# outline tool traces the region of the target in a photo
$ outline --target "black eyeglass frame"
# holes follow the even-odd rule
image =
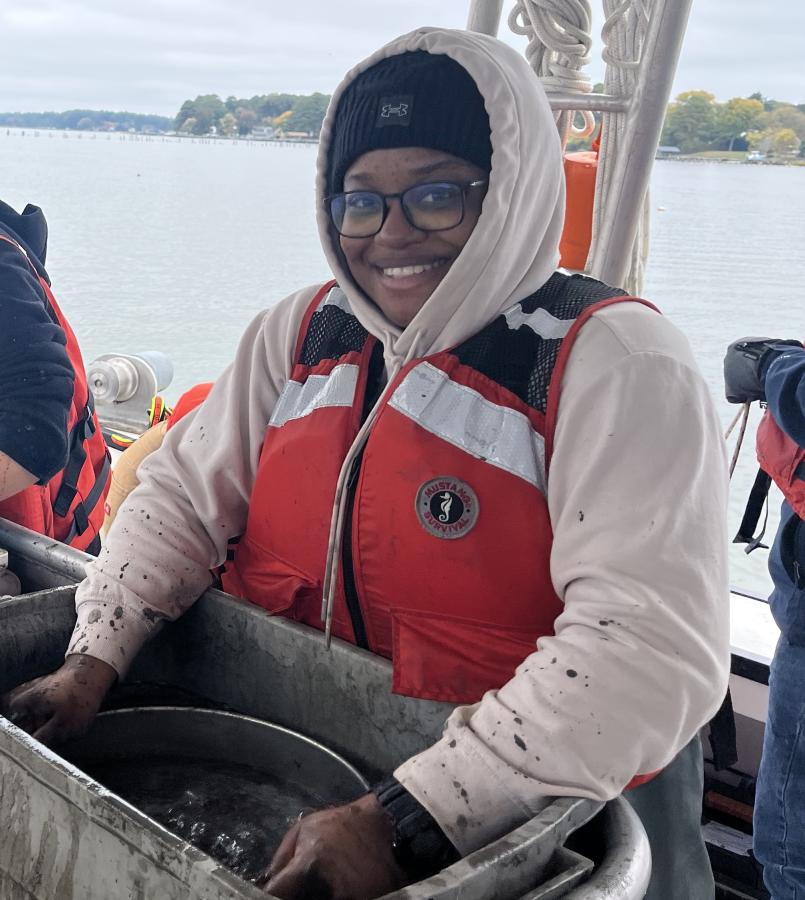
[[[431,233],[448,230],[457,227],[463,222],[466,212],[466,195],[469,190],[488,184],[489,178],[484,178],[463,184],[458,182],[444,181],[424,182],[412,185],[401,192],[387,194],[366,189],[360,189],[352,191],[341,192],[325,197],[323,203],[328,213],[331,222],[337,233],[344,238],[361,239],[375,236],[381,231],[389,213],[389,205],[388,200],[395,199],[399,200],[401,209],[406,220],[412,227],[420,231]],[[423,228],[413,222],[403,201],[404,196],[410,191],[420,188],[440,185],[454,187],[460,189],[461,203],[461,215],[457,223],[441,228]],[[334,200],[346,197],[351,194],[368,194],[381,198],[383,205],[383,211],[379,226],[376,230],[370,233],[358,235],[344,234],[337,226],[333,212],[332,204]]]

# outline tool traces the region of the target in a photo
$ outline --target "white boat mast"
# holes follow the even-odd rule
[[[594,209],[592,244],[584,271],[607,283],[622,286],[634,293],[640,293],[648,244],[648,186],[692,0],[602,0],[606,20],[602,33],[605,70],[604,93],[594,93],[584,69],[590,60],[591,3],[587,0],[517,0],[507,22],[513,31],[528,37],[527,58],[544,84],[564,142],[578,113],[601,112],[603,129]],[[502,11],[502,0],[471,0],[467,29],[497,35]]]

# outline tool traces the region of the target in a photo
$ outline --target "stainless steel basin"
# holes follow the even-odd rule
[[[351,801],[368,790],[368,784],[356,769],[325,746],[288,729],[254,718],[230,712],[182,707],[147,707],[103,712],[85,737],[60,749],[61,755],[104,786],[176,835],[183,838],[247,881],[257,881],[267,868],[280,841],[294,820],[309,810]]]
[[[59,748],[62,757],[89,771],[98,765],[121,760],[140,759],[144,764],[156,757],[174,758],[179,765],[183,760],[194,759],[237,764],[268,775],[305,783],[310,791],[322,797],[325,804],[348,802],[366,792],[369,784],[354,766],[319,742],[284,727],[242,714],[218,710],[168,706],[153,706],[102,712],[86,736]]]
[[[437,739],[450,706],[398,696],[391,692],[391,666],[385,661],[337,640],[328,653],[319,632],[269,615],[259,608],[210,589],[182,620],[164,629],[138,656],[128,682],[165,686],[215,706],[223,706],[309,734],[359,766],[371,779],[383,775]],[[79,765],[62,757],[78,758],[79,744],[55,754],[0,716],[0,820],[5,830],[0,846],[0,899],[5,900],[151,900],[259,900],[267,895],[169,831],[85,773],[102,743],[98,732],[95,751],[87,747]],[[558,798],[530,821],[426,881],[388,895],[399,900],[583,900],[634,900],[644,896],[650,874],[649,842],[636,814],[622,797],[606,805],[597,852],[588,858],[563,846],[567,838],[594,816],[602,804],[579,798]],[[12,563],[29,594],[0,603],[0,691],[58,667],[74,623],[73,587],[90,557],[7,523],[0,522],[0,543],[12,551]],[[220,729],[201,726],[201,737],[188,725],[179,729],[180,744],[197,752],[203,742],[221,741]],[[256,758],[243,732],[224,741],[227,759],[243,751],[250,766]],[[168,739],[155,727],[151,740]]]

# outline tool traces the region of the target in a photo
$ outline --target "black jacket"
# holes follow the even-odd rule
[[[64,467],[68,450],[67,421],[73,394],[73,371],[66,349],[66,337],[49,306],[45,292],[22,254],[6,240],[0,240],[0,449],[44,483]],[[0,236],[10,237],[26,249],[39,274],[49,283],[44,268],[47,240],[47,224],[40,209],[28,204],[21,215],[0,200]]]

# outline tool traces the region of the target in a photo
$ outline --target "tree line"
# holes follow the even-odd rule
[[[719,103],[713,94],[702,90],[682,92],[668,107],[661,143],[678,147],[683,154],[712,150],[755,150],[779,156],[792,156],[805,151],[805,106],[764,98],[760,93]],[[205,95],[185,101],[175,119],[175,130],[200,135],[211,133],[247,136],[259,127],[272,130],[279,135],[290,133],[318,136],[330,96],[324,94],[302,95],[273,93],[245,99],[230,97],[223,101],[218,95]],[[570,150],[583,146],[585,142],[570,144]]]
[[[724,102],[717,102],[713,94],[702,90],[681,92],[669,106],[661,139],[662,144],[678,147],[681,152],[752,150],[779,157],[805,156],[805,103],[800,105],[764,98],[759,92],[744,98],[734,98]]]
[[[216,94],[201,95],[185,101],[174,118],[121,112],[82,110],[36,113],[0,113],[0,125],[21,127],[113,131],[160,132],[175,131],[196,135],[248,136],[257,132],[266,137],[295,134],[318,137],[329,100],[329,95],[318,93],[309,95],[271,93],[247,98],[227,97],[224,101]],[[668,108],[661,139],[662,144],[676,147],[685,154],[707,151],[756,150],[765,154],[782,157],[805,156],[805,104],[795,104],[762,97],[760,93],[719,103],[711,93],[701,89],[680,93]],[[570,150],[589,146],[590,139],[569,142]]]
[[[94,131],[112,131],[153,133],[169,131],[172,126],[172,118],[158,115],[78,109],[61,112],[0,113],[0,126],[29,128],[83,130]]]
[[[231,96],[223,100],[216,94],[202,95],[183,103],[173,123],[175,131],[199,135],[214,133],[225,136],[247,136],[260,129],[269,134],[286,135],[290,133],[312,137],[318,137],[330,97],[320,93],[305,95],[281,93],[273,93],[264,95],[256,95],[248,99]]]

